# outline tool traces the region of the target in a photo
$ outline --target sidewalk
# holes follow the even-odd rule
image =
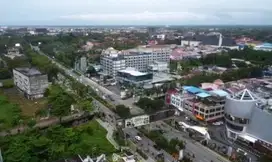
[[[106,129],[108,133],[107,133],[106,137],[109,142],[116,148],[114,149],[119,149],[120,147],[113,138],[113,136],[114,128],[108,123],[101,121],[103,120],[97,119],[96,120],[100,125]]]

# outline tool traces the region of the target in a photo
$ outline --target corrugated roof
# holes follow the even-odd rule
[[[202,98],[205,98],[211,96],[210,94],[203,92],[199,93],[195,95]]]
[[[221,97],[225,97],[229,95],[229,93],[223,90],[219,89],[218,90],[214,90],[210,92]]]

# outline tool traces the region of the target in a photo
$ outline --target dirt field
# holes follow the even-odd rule
[[[10,102],[13,103],[18,104],[22,111],[22,115],[25,116],[35,116],[35,112],[39,109],[44,108],[46,105],[46,99],[33,100],[29,100],[24,97],[24,95],[19,92],[16,88],[11,88],[13,89],[7,89],[1,90],[0,88],[0,94],[2,94],[7,97]]]

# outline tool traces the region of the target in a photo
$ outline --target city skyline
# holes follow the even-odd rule
[[[272,3],[267,0],[240,0],[239,2],[232,0],[208,0],[210,1],[192,0],[188,1],[184,0],[169,1],[165,0],[151,0],[147,1],[141,0],[132,0],[128,1],[124,0],[120,0],[116,1],[112,0],[88,1],[89,0],[66,1],[62,0],[55,1],[51,0],[38,2],[33,0],[27,0],[23,1],[15,0],[11,1],[3,0],[0,4],[2,6],[6,6],[0,12],[1,15],[3,15],[0,21],[0,25],[209,25],[213,24],[224,25],[239,25],[243,24],[248,25],[270,25],[272,18],[272,9],[269,7]]]

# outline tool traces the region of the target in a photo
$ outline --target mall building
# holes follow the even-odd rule
[[[272,131],[271,127],[272,121],[271,105],[269,105],[269,102],[252,93],[252,92],[247,89],[245,89],[231,96],[227,96],[225,104],[225,108],[224,113],[225,120],[227,133],[227,137],[233,140],[241,142],[251,146],[256,147],[263,152],[272,151]]]

